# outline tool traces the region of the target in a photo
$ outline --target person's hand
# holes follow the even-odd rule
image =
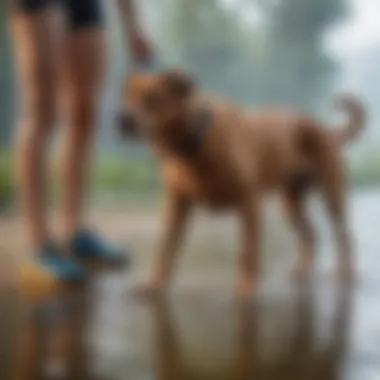
[[[151,61],[153,58],[153,54],[151,46],[148,40],[139,28],[133,28],[129,33],[130,47],[133,58],[136,64],[144,64]]]

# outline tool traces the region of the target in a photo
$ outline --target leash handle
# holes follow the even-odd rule
[[[157,58],[153,55],[150,56],[145,58],[139,58],[133,57],[130,61],[129,73],[144,72],[154,72],[159,70],[160,66]]]

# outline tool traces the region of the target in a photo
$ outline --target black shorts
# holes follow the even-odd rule
[[[69,28],[72,30],[91,27],[98,27],[103,25],[104,18],[101,0],[11,0],[11,4],[12,10],[25,13],[34,13],[56,5],[61,6],[67,18]]]

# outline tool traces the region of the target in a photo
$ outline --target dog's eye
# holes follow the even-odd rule
[[[161,95],[156,92],[150,92],[146,94],[145,95],[143,99],[143,104],[144,108],[150,111],[154,111],[158,109],[159,108],[161,104],[161,100],[160,96]]]

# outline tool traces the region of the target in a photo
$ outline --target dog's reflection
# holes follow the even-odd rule
[[[87,348],[85,344],[85,327],[87,323],[88,305],[86,299],[59,299],[51,300],[37,309],[20,324],[18,332],[18,341],[11,380],[36,380],[53,378],[68,379],[95,379],[87,373],[88,365]]]
[[[216,370],[211,374],[203,375],[196,367],[196,363],[190,364],[185,360],[187,347],[185,343],[179,341],[180,331],[176,329],[170,304],[162,300],[152,304],[152,314],[155,325],[155,342],[154,353],[156,361],[156,379],[161,380],[242,380],[254,378],[269,380],[284,379],[298,380],[315,379],[336,380],[340,379],[340,369],[345,356],[349,326],[349,317],[351,313],[351,293],[349,288],[339,290],[335,304],[332,322],[328,326],[329,338],[325,344],[320,344],[316,327],[317,317],[316,304],[311,291],[300,291],[295,294],[294,311],[295,318],[293,322],[285,350],[272,361],[263,360],[261,349],[264,337],[260,332],[260,324],[267,316],[263,310],[247,305],[240,305],[236,307],[236,314],[237,330],[235,330],[237,344],[233,351],[228,370],[223,362],[220,371]],[[276,332],[285,327],[274,325],[270,327]],[[221,330],[220,334],[228,334]]]
[[[312,291],[303,290],[295,293],[291,308],[291,323],[279,323],[273,318],[273,311],[264,306],[241,305],[221,307],[214,313],[209,313],[212,307],[212,303],[206,305],[207,310],[200,308],[190,300],[187,304],[186,311],[194,307],[193,313],[197,316],[196,323],[189,326],[185,323],[177,324],[175,319],[182,315],[174,313],[173,306],[179,307],[163,300],[149,304],[149,312],[153,322],[154,332],[155,380],[243,380],[255,378],[269,380],[298,380],[311,379],[338,380],[347,347],[348,333],[350,329],[351,299],[350,289],[341,290],[334,305],[333,318],[325,325],[326,320],[317,312],[318,308]],[[47,313],[32,321],[21,325],[19,331],[19,342],[12,380],[37,380],[49,378],[95,380],[100,379],[90,372],[91,360],[85,338],[91,306],[87,301],[62,305],[58,303]],[[196,337],[199,343],[208,343],[214,334],[219,334],[218,344],[224,347],[233,344],[222,364],[218,362],[205,372],[201,364],[190,355],[191,348],[184,337],[189,335],[198,322],[203,328],[210,323],[215,327]],[[265,350],[268,345],[267,336],[262,333],[264,321],[266,329],[272,331],[275,338],[274,345],[282,345],[283,349],[265,358]],[[329,338],[321,344],[319,330],[315,327],[320,324],[329,330]],[[224,330],[213,318],[232,318],[228,328]],[[288,330],[284,341],[279,338],[284,329]],[[214,345],[205,350],[206,356],[212,348],[219,348]],[[140,352],[144,357],[147,352]],[[148,327],[144,323],[144,331]],[[229,339],[232,333],[234,339]],[[126,375],[129,369],[125,367]]]

